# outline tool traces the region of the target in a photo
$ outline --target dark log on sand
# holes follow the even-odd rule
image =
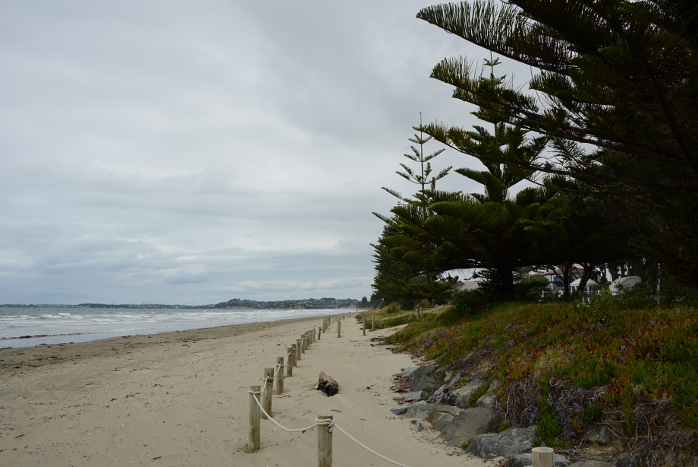
[[[314,385],[315,389],[320,390],[328,396],[332,396],[338,393],[338,384],[335,379],[327,375],[322,371],[319,376],[319,382]]]

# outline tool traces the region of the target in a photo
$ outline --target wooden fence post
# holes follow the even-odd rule
[[[367,335],[366,334],[366,319],[364,316],[362,319],[362,324],[363,336]]]
[[[249,426],[247,452],[249,453],[253,453],[260,449],[260,408],[256,401],[256,399],[260,391],[260,386],[250,386],[249,391],[249,408],[250,412],[249,417]]]
[[[286,373],[286,377],[292,377],[293,366],[294,366],[293,356],[295,353],[292,347],[288,348],[287,349],[287,358]]]
[[[277,361],[278,371],[276,379],[276,394],[283,394],[284,390],[284,357],[277,357]]]
[[[320,425],[318,428],[318,467],[332,467],[332,433],[329,429],[329,425]],[[317,418],[318,420],[333,419],[333,415],[320,414]]]
[[[375,329],[375,317],[372,317],[371,324],[371,331],[372,333]]]
[[[322,331],[322,327],[318,327],[317,336],[317,337],[318,342],[321,338]]]
[[[341,338],[341,321],[338,321],[337,324],[337,337],[340,338]]]
[[[265,368],[264,371],[266,384],[262,393],[262,406],[265,412],[271,417],[272,403],[272,396],[274,377],[274,368]],[[264,419],[268,418],[263,412],[261,415]]]
[[[532,450],[532,467],[554,467],[554,452],[553,448],[545,447],[533,447]]]
[[[296,363],[302,359],[301,352],[301,339],[297,339],[296,348],[296,354],[295,359],[296,357]]]

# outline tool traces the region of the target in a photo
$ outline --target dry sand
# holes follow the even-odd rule
[[[261,420],[261,450],[253,454],[246,453],[248,426],[248,387],[259,384],[265,367],[273,367],[280,356],[304,332],[322,325],[320,317],[102,340],[83,343],[0,350],[0,464],[4,466],[112,466],[121,465],[176,466],[305,466],[317,464],[317,430],[300,433],[286,432],[266,420]],[[431,440],[433,432],[416,433],[411,422],[392,415],[389,409],[396,405],[390,390],[393,374],[416,363],[406,354],[395,354],[370,339],[392,331],[377,331],[364,337],[354,319],[344,319],[340,339],[333,330],[314,343],[285,382],[285,394],[273,398],[273,417],[290,429],[311,425],[318,414],[331,413],[340,427],[385,456],[412,467],[493,465]],[[369,453],[335,429],[334,436],[333,466],[388,466],[393,465]],[[340,393],[331,398],[311,388],[322,370],[339,381]]]

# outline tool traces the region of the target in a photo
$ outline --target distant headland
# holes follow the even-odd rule
[[[243,299],[233,299],[215,304],[201,305],[141,304],[115,304],[93,303],[81,303],[77,305],[53,304],[2,304],[0,307],[45,308],[125,308],[148,309],[259,309],[325,309],[354,308],[360,301],[353,299],[338,299],[325,297],[318,299],[311,298],[306,299],[271,301],[262,301]]]

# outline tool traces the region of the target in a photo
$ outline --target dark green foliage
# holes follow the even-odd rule
[[[584,283],[588,279],[596,265],[622,258],[627,252],[627,234],[619,229],[612,229],[608,220],[595,213],[582,197],[563,196],[548,187],[526,187],[514,195],[510,192],[522,181],[534,176],[534,172],[509,163],[500,163],[509,159],[533,162],[540,157],[548,141],[546,137],[532,137],[521,124],[513,124],[491,109],[481,108],[477,115],[494,125],[492,133],[480,126],[458,135],[459,150],[477,159],[486,169],[478,171],[468,168],[458,168],[457,173],[481,184],[483,191],[468,194],[443,192],[423,189],[412,198],[406,198],[387,189],[403,202],[392,209],[393,218],[378,217],[391,224],[391,233],[384,235],[374,247],[384,256],[403,265],[408,265],[426,277],[426,284],[417,287],[414,276],[384,280],[381,273],[377,276],[375,284],[379,290],[389,291],[393,298],[415,299],[439,297],[450,281],[438,280],[439,274],[455,269],[476,269],[481,285],[480,292],[487,302],[535,299],[543,283],[524,282],[515,286],[514,274],[518,269],[546,264],[567,264],[582,263],[585,268]],[[505,77],[495,77],[493,70],[488,77],[476,79],[477,85],[495,92],[505,87]],[[417,176],[410,172],[400,174],[408,178]],[[489,60],[492,70],[498,61]],[[455,308],[465,313],[461,304]],[[422,153],[413,147],[416,156]]]
[[[654,287],[650,284],[646,282],[641,282],[630,287],[619,286],[615,298],[616,306],[625,308],[634,309],[650,306],[656,304],[657,300],[653,298]]]
[[[440,273],[451,268],[443,266],[448,262],[448,256],[438,252],[433,237],[422,229],[423,223],[431,214],[430,206],[436,194],[435,183],[449,173],[451,166],[432,176],[431,161],[445,150],[441,149],[430,155],[424,155],[424,145],[432,138],[423,134],[420,114],[420,126],[414,128],[418,133],[410,141],[419,145],[419,149],[412,145],[413,154],[404,154],[407,158],[419,164],[419,169],[415,171],[405,164],[400,164],[404,171],[397,171],[398,175],[420,186],[420,190],[411,198],[405,197],[391,189],[383,187],[384,190],[398,198],[401,202],[393,211],[395,215],[391,219],[375,212],[374,214],[386,223],[381,237],[376,244],[372,244],[375,251],[376,274],[373,287],[376,291],[375,296],[389,302],[401,299],[401,306],[411,310],[416,302],[424,299],[443,300],[444,294],[457,278],[441,278]],[[447,198],[453,195],[443,194]]]
[[[451,298],[452,312],[458,316],[473,315],[483,310],[483,308],[488,302],[487,298],[478,290],[465,290],[461,291],[457,291],[451,292]]]
[[[598,403],[593,403],[586,407],[582,415],[582,420],[589,422],[596,422],[600,421],[603,415],[603,407]]]
[[[523,279],[516,283],[514,287],[514,296],[517,301],[539,301],[543,295],[543,291],[548,287],[549,281],[546,279],[538,277],[530,278]]]
[[[411,280],[419,275],[419,271],[417,267],[401,260],[401,259],[392,253],[390,248],[383,244],[383,240],[399,233],[399,230],[394,223],[387,223],[383,230],[383,234],[378,243],[373,245],[375,252],[374,259],[376,274],[372,287],[376,290],[372,296],[372,301],[381,300],[389,303],[402,297],[405,293],[404,289]]]
[[[538,423],[536,431],[536,439],[534,444],[538,446],[544,443],[549,447],[566,447],[571,444],[568,442],[561,442],[555,439],[562,433],[562,428],[558,422],[556,414],[550,407],[547,401],[547,397],[549,393],[549,388],[539,399],[539,404],[541,415],[540,421]]]
[[[592,197],[601,208],[599,212],[636,231],[635,245],[663,264],[663,270],[686,284],[698,285],[698,236],[695,221],[698,217],[698,27],[698,9],[693,1],[569,0],[513,0],[509,2],[478,0],[469,2],[431,6],[420,11],[417,17],[488,50],[533,67],[528,92],[511,81],[481,79],[480,69],[465,57],[445,59],[434,67],[431,76],[454,87],[453,97],[477,106],[476,116],[497,125],[504,121],[509,128],[529,131],[534,140],[546,141],[552,151],[536,158],[514,151],[481,151],[478,157],[529,174],[537,171],[557,176],[546,181],[547,186],[583,197]],[[472,156],[474,132],[440,123],[426,126],[425,132],[454,149]]]

